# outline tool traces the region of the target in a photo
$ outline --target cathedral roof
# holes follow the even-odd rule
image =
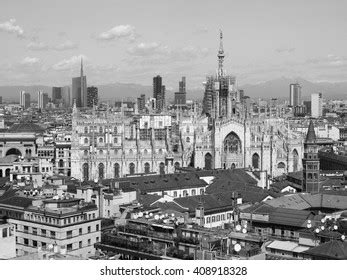
[[[316,140],[316,135],[314,129],[313,121],[311,119],[310,121],[307,134],[306,137],[306,141],[304,142],[309,143],[314,143]]]

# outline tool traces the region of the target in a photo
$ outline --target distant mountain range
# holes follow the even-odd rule
[[[329,99],[347,99],[347,82],[330,83],[326,82],[315,83],[299,78],[296,79],[280,78],[257,84],[246,84],[238,87],[244,90],[246,95],[252,98],[262,98],[266,99],[274,97],[281,99],[289,99],[289,84],[297,82],[302,86],[302,95],[303,99],[309,100],[311,93],[318,92],[323,93],[323,97]],[[133,99],[138,97],[142,94],[146,94],[147,97],[152,96],[152,86],[146,86],[138,84],[114,83],[112,84],[98,85],[99,95],[100,100],[107,100],[111,101],[124,99],[124,101]],[[0,96],[2,96],[4,101],[18,102],[19,98],[19,92],[23,90],[32,94],[31,99],[36,102],[37,98],[36,91],[41,90],[50,94],[52,91],[52,87],[48,86],[34,85],[32,86],[0,86]],[[201,100],[203,97],[203,88],[189,89],[188,87],[187,92],[187,99]],[[172,91],[167,91],[166,95],[169,100],[173,100],[174,92]]]

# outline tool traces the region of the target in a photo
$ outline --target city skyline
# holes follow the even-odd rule
[[[8,43],[0,47],[0,52],[7,54],[0,64],[0,85],[32,84],[63,85],[70,84],[72,77],[78,76],[80,57],[85,59],[85,72],[91,84],[122,83],[135,82],[150,86],[152,77],[159,74],[164,78],[168,90],[176,90],[177,82],[181,76],[186,76],[190,88],[200,87],[206,75],[215,74],[217,69],[218,33],[221,28],[224,34],[225,68],[228,74],[236,75],[239,84],[263,82],[281,76],[293,78],[299,76],[315,82],[322,81],[334,82],[347,80],[346,35],[344,28],[346,21],[342,12],[347,4],[336,1],[334,5],[321,1],[306,1],[304,5],[273,1],[263,3],[249,2],[219,1],[218,4],[204,1],[184,3],[180,0],[173,3],[166,1],[147,1],[143,3],[98,1],[98,3],[87,2],[75,1],[71,3],[64,1],[54,5],[41,1],[33,1],[30,5],[24,1],[2,1],[0,16],[0,38]],[[86,18],[93,18],[91,22],[75,17],[73,26],[68,25],[70,21],[81,9]],[[220,14],[219,20],[205,16],[207,11]],[[49,14],[43,25],[41,15]],[[313,8],[315,17],[307,19]],[[156,14],[155,20],[148,17],[149,13]]]

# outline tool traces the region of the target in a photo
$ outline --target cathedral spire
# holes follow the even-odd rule
[[[223,41],[223,34],[221,29],[220,32],[220,45],[218,53],[218,76],[222,76],[224,75],[223,64],[224,59],[225,55],[224,56]]]

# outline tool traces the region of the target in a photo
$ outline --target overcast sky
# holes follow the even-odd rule
[[[217,66],[217,54],[219,43],[219,28],[224,32],[225,68],[228,74],[236,75],[239,84],[256,83],[280,77],[300,77],[313,81],[347,81],[347,0],[285,0],[241,0],[210,1],[200,0],[136,0],[61,0],[57,1],[41,0],[0,0],[0,85],[23,85],[40,84],[53,86],[71,84],[71,77],[79,75],[79,60],[82,55],[85,59],[85,70],[89,85],[119,82],[129,82],[150,85],[154,75],[160,74],[168,88],[177,89],[180,76],[187,76],[188,87],[195,88],[200,87],[206,75],[215,73]]]

